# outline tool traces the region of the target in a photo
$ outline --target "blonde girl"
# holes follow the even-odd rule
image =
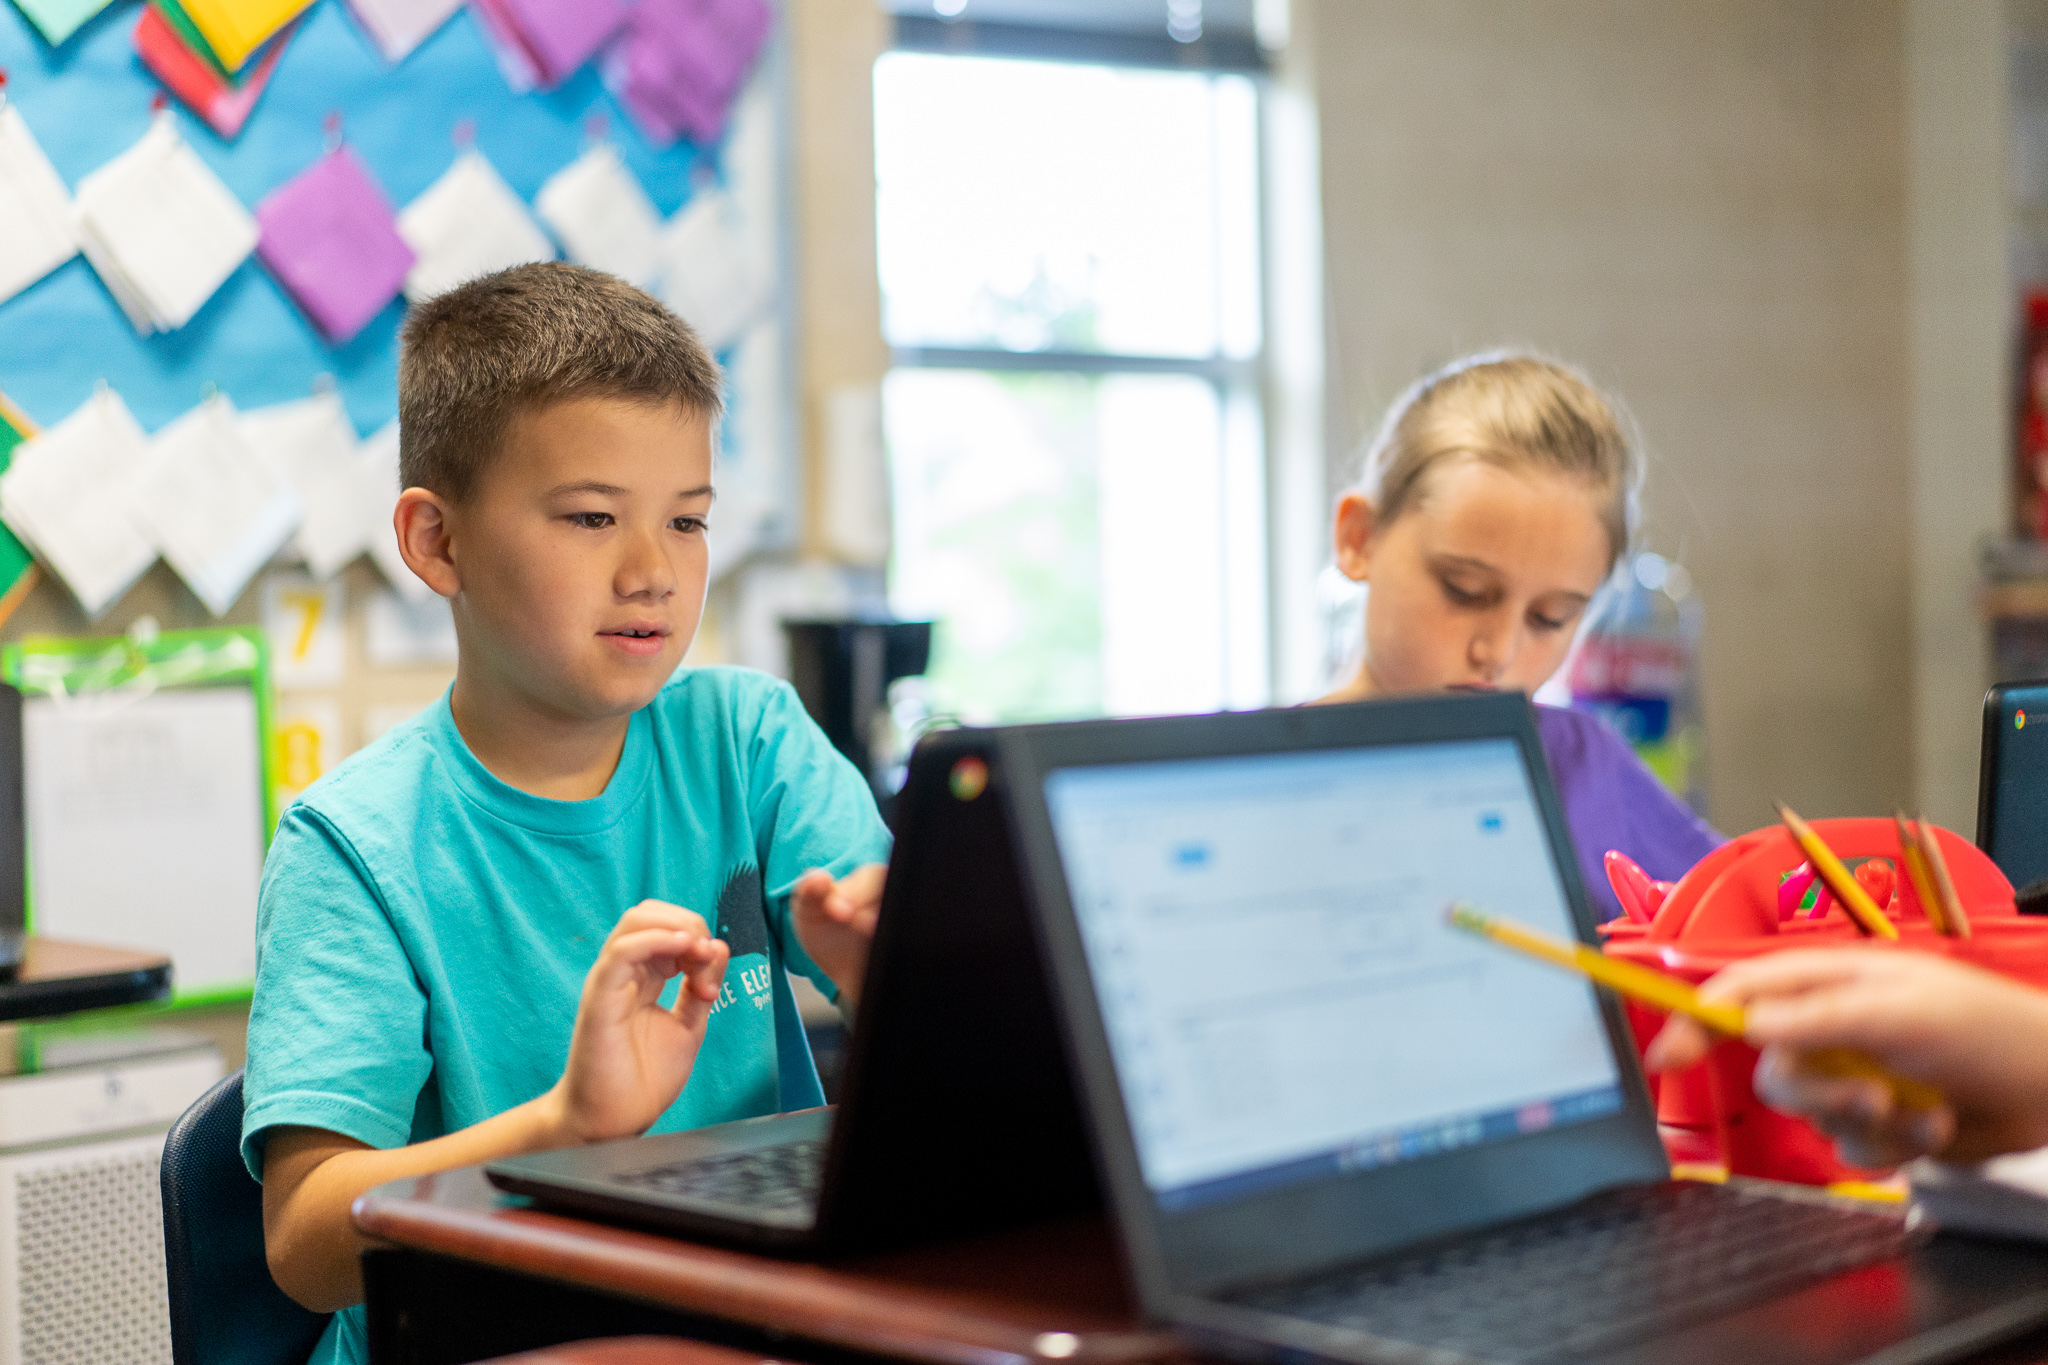
[[[1451,689],[1534,691],[1557,671],[1592,600],[1634,538],[1643,465],[1618,411],[1585,378],[1567,367],[1533,356],[1493,352],[1461,360],[1419,381],[1397,400],[1367,451],[1359,483],[1339,499],[1335,521],[1335,565],[1349,578],[1366,586],[1363,651],[1356,671],[1325,703]],[[1670,794],[1603,722],[1575,710],[1538,706],[1538,730],[1570,825],[1588,891],[1607,918],[1620,913],[1602,866],[1605,852],[1618,848],[1659,879],[1675,879],[1721,840]]]

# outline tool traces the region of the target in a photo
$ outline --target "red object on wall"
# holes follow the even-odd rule
[[[2015,449],[2015,507],[2020,535],[2039,540],[2048,540],[2048,291],[2034,291],[2027,294]]]

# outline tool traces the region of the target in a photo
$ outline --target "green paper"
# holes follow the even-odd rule
[[[111,0],[15,0],[16,5],[52,46],[59,45],[108,5]]]
[[[0,526],[0,597],[4,597],[17,583],[33,564],[33,558],[22,542],[3,526]],[[11,462],[13,450],[27,438],[8,421],[0,416],[0,472],[4,472]]]

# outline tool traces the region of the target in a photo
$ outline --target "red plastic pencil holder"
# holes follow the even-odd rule
[[[1983,852],[1950,831],[1927,826],[1936,838],[1971,924],[1971,938],[1936,934],[1903,868],[1896,823],[1888,817],[1812,820],[1812,829],[1846,862],[1883,858],[1895,868],[1893,897],[1885,912],[1901,933],[1897,942],[1864,936],[1838,904],[1816,919],[1780,918],[1779,886],[1806,858],[1787,830],[1774,826],[1737,837],[1703,859],[1653,904],[1645,902],[1649,882],[1634,865],[1610,855],[1610,879],[1629,916],[1601,927],[1608,953],[1699,983],[1736,960],[1792,947],[1855,944],[1871,951],[1923,951],[1946,955],[2048,989],[2048,918],[2018,916],[2011,884]],[[1701,1064],[1652,1080],[1659,1122],[1675,1160],[1722,1162],[1731,1173],[1813,1184],[1865,1178],[1875,1174],[1841,1164],[1826,1137],[1803,1121],[1770,1110],[1755,1097],[1752,1082],[1757,1050],[1733,1039],[1720,1041]],[[1663,1024],[1662,1013],[1631,1001],[1628,1018],[1640,1052]]]

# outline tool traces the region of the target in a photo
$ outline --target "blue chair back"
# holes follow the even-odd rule
[[[174,1365],[303,1365],[329,1320],[291,1301],[275,1284],[265,1259],[261,1186],[249,1177],[240,1157],[244,1073],[238,1068],[195,1102],[170,1129],[163,1152],[161,1178]]]

